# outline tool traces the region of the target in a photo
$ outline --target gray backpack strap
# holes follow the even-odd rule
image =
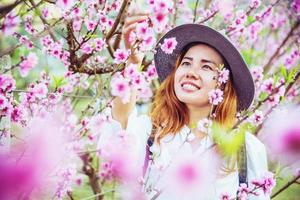
[[[239,180],[239,184],[240,184],[244,183],[248,185],[247,174],[247,160],[246,149],[246,145],[244,141],[241,148],[238,154],[238,166]]]

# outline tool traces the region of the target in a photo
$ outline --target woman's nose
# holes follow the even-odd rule
[[[199,74],[195,72],[195,69],[194,68],[190,68],[190,69],[186,74],[186,78],[200,79],[199,78]]]

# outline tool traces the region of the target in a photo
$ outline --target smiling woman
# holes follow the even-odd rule
[[[185,199],[189,200],[198,199],[219,199],[223,193],[230,198],[235,198],[240,184],[247,184],[251,186],[250,180],[260,178],[267,170],[266,154],[264,146],[256,137],[246,132],[243,146],[247,150],[238,156],[244,158],[241,166],[236,153],[225,157],[225,150],[219,147],[212,132],[211,123],[218,123],[225,131],[233,127],[237,112],[247,109],[253,100],[254,92],[254,84],[246,64],[236,48],[222,35],[216,31],[206,26],[195,24],[185,24],[172,29],[161,38],[156,47],[156,53],[154,57],[155,64],[161,84],[155,95],[149,115],[138,116],[134,108],[136,98],[134,90],[131,94],[130,102],[125,104],[117,97],[113,102],[112,111],[115,127],[104,130],[106,136],[111,130],[126,129],[128,134],[136,138],[137,164],[143,167],[144,176],[143,189],[147,199]],[[264,195],[257,192],[249,199],[269,199]],[[100,150],[105,143],[105,139],[100,138],[99,146]],[[107,142],[112,140],[107,138]],[[164,45],[171,42],[172,44]]]

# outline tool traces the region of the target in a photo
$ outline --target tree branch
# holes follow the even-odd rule
[[[272,63],[273,61],[278,55],[280,51],[285,45],[290,37],[292,36],[294,31],[299,27],[300,23],[300,22],[298,19],[295,24],[292,27],[287,35],[278,47],[267,63],[263,68],[264,68],[264,73],[267,73],[271,68]]]

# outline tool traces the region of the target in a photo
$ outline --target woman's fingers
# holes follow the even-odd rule
[[[131,24],[138,22],[144,21],[148,19],[149,17],[148,15],[144,15],[136,16],[137,15],[130,17],[126,18],[124,25],[125,27]]]

